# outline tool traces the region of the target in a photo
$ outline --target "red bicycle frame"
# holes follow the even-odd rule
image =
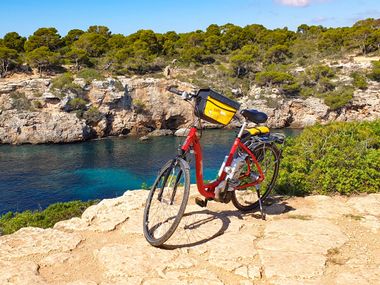
[[[191,128],[189,133],[184,143],[181,148],[184,153],[190,152],[191,147],[194,151],[195,156],[196,176],[196,180],[197,186],[199,193],[205,197],[211,199],[215,198],[215,189],[221,182],[225,180],[227,173],[223,170],[221,175],[214,181],[208,184],[204,184],[203,177],[203,157],[200,143],[199,139],[197,135],[197,129],[195,126]],[[235,190],[242,189],[249,187],[254,186],[258,184],[264,180],[264,175],[260,166],[254,154],[241,141],[241,134],[245,127],[245,124],[243,124],[242,128],[235,140],[230,151],[227,159],[225,165],[225,167],[231,166],[234,156],[235,152],[240,148],[247,153],[254,163],[258,171],[259,175],[258,179],[250,183],[249,183],[235,187]],[[242,177],[246,177],[250,175],[251,167],[248,159],[247,161],[248,168],[247,172]]]

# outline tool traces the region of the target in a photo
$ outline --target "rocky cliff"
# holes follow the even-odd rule
[[[176,96],[169,93],[165,90],[168,85],[177,85],[184,90],[194,90],[196,86],[173,79],[159,78],[134,77],[130,78],[120,76],[116,78],[109,78],[105,80],[94,80],[89,83],[80,78],[76,78],[73,82],[87,104],[81,108],[97,113],[89,118],[80,113],[70,105],[70,101],[78,95],[69,90],[58,90],[53,87],[52,78],[4,79],[0,82],[0,143],[18,144],[23,143],[50,143],[80,141],[100,137],[126,135],[144,135],[148,133],[155,135],[170,134],[177,129],[188,126],[193,120],[193,107]],[[281,95],[275,88],[268,90],[263,95],[263,89],[253,84],[247,96],[238,98],[244,108],[254,108],[265,112],[269,115],[268,127],[281,128],[285,127],[300,128],[317,123],[326,123],[332,121],[374,120],[380,117],[380,83],[371,81],[367,90],[363,91],[359,90],[355,91],[353,99],[347,106],[334,111],[324,104],[322,100],[316,97],[300,98],[287,98]],[[207,127],[218,127],[214,125],[206,124]]]
[[[145,241],[142,232],[142,217],[147,191],[128,191],[122,197],[105,200],[87,209],[81,217],[57,223],[53,229],[24,228],[11,235],[0,237],[0,284],[6,285],[45,284],[63,285],[150,284],[263,284],[342,284],[377,284],[380,279],[380,194],[347,198],[341,197],[315,196],[285,199],[277,197],[271,199],[271,205],[266,206],[267,220],[262,222],[257,213],[242,214],[230,205],[210,203],[206,210],[193,204],[195,193],[193,188],[184,219],[164,250],[155,248]]]

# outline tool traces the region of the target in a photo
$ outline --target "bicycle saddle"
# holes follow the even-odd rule
[[[266,122],[268,118],[268,116],[264,113],[257,110],[251,109],[245,109],[241,111],[241,115],[247,119],[257,124]]]

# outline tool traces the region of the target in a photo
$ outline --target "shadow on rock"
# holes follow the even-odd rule
[[[243,220],[248,217],[251,217],[258,220],[261,220],[261,215],[258,209],[251,212],[242,212],[238,210],[230,210],[218,212],[214,212],[207,209],[198,211],[194,210],[185,213],[177,229],[174,234],[162,248],[167,249],[173,249],[198,246],[208,242],[224,234],[231,222],[231,219]],[[296,208],[290,207],[284,197],[272,197],[267,199],[264,205],[264,210],[265,214],[270,216],[283,214],[294,210]]]
[[[197,246],[207,242],[223,234],[227,229],[230,223],[228,216],[223,213],[214,212],[207,210],[202,210],[200,211],[192,211],[185,214],[182,219],[180,224],[171,239],[169,239],[168,243],[163,246],[163,248],[168,249],[172,249]]]

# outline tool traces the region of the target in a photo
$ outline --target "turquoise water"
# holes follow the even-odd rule
[[[140,189],[143,183],[152,184],[159,169],[167,160],[175,157],[177,148],[184,138],[170,137],[158,137],[146,142],[142,142],[135,138],[127,137],[123,138],[114,138],[71,144],[39,145],[24,145],[20,146],[0,145],[0,214],[10,211],[22,211],[28,209],[42,209],[55,202],[61,202],[80,199],[81,200],[99,199],[119,196],[127,190]],[[214,179],[217,172],[234,139],[235,131],[221,130],[210,130],[204,132],[201,140],[204,154],[204,173],[205,179]],[[299,132],[298,130],[284,130],[289,136],[293,135]],[[194,174],[192,170],[192,182],[194,182]]]

